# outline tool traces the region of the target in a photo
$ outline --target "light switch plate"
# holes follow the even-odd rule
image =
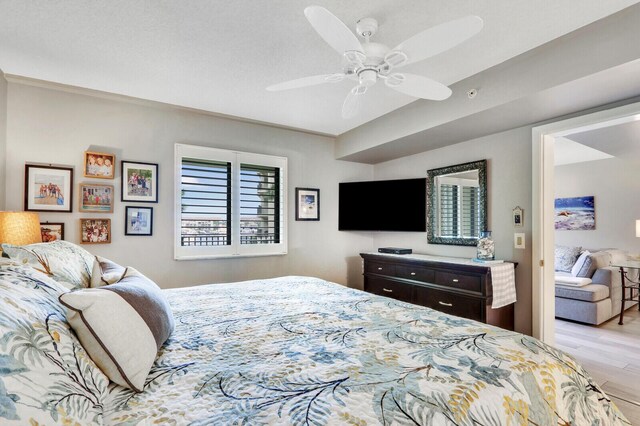
[[[514,236],[514,248],[519,249],[525,249],[525,234],[523,233],[515,233]]]

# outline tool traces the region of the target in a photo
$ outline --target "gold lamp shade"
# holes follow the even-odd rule
[[[0,243],[7,243],[17,245],[24,245],[42,242],[39,217],[38,213],[28,212],[18,212],[0,211]]]

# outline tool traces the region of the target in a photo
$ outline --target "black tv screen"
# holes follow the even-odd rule
[[[339,183],[339,231],[389,231],[426,232],[426,177],[417,179],[410,179]]]

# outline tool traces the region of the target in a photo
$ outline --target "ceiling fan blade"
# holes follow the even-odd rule
[[[432,100],[444,100],[451,96],[452,92],[450,88],[441,83],[423,76],[405,73],[401,74],[396,73],[387,77],[385,84],[395,90],[413,97]]]
[[[472,15],[447,22],[425,30],[404,41],[389,52],[388,56],[399,51],[407,55],[407,61],[397,66],[400,66],[420,61],[436,55],[452,48],[478,33],[483,27],[483,20],[477,16]]]
[[[362,84],[359,84],[351,89],[344,101],[342,109],[342,118],[346,119],[354,117],[359,111],[362,99],[368,88],[368,87]]]
[[[328,44],[342,55],[346,52],[351,51],[364,52],[361,44],[355,35],[344,23],[325,8],[318,6],[308,6],[304,11],[306,17],[313,27]]]
[[[280,83],[269,86],[265,89],[268,91],[276,91],[287,90],[311,86],[317,85],[329,82],[338,82],[344,80],[345,75],[341,73],[331,74],[320,75],[305,77]]]

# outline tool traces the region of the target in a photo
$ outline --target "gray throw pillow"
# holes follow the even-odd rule
[[[555,246],[555,271],[571,272],[572,268],[580,254],[582,248],[579,247]]]

